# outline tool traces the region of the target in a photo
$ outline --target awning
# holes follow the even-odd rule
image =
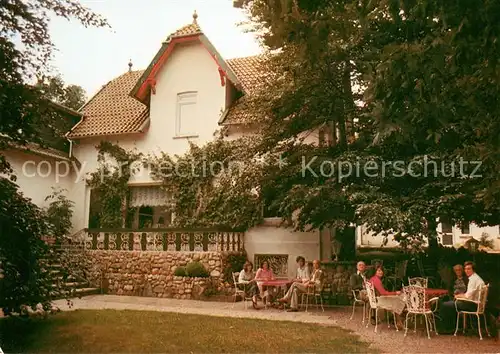
[[[159,187],[157,186],[146,186],[144,187],[131,187],[130,207],[134,207],[149,206],[153,207],[156,206],[168,206],[171,202],[167,192]]]

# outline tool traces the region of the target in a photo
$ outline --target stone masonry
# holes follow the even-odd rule
[[[224,254],[220,252],[166,252],[144,251],[109,251],[96,250],[88,252],[88,260],[91,265],[92,270],[90,275],[91,281],[94,285],[102,288],[109,294],[142,296],[184,299],[199,299],[209,284],[217,284],[218,290],[223,290],[228,286],[223,283]],[[185,266],[192,261],[198,261],[203,264],[210,274],[210,278],[194,278],[173,276],[176,268],[181,266]]]

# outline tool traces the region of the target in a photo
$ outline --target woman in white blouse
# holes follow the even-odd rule
[[[251,295],[252,299],[253,307],[257,310],[257,299],[258,289],[257,284],[255,280],[255,274],[253,271],[253,264],[248,261],[244,264],[243,269],[239,274],[238,283],[244,285],[245,296],[250,297]]]

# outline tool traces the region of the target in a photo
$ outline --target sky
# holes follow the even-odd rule
[[[202,30],[224,59],[253,55],[262,52],[254,34],[244,32],[244,28],[237,24],[247,20],[242,10],[233,8],[231,0],[81,0],[82,4],[107,19],[112,28],[86,28],[76,21],[71,21],[61,18],[55,18],[51,21],[50,28],[51,37],[57,49],[52,64],[67,84],[75,84],[83,87],[89,98],[108,82],[128,70],[128,62],[132,60],[134,70],[146,68],[169,34],[193,21],[192,15],[195,9],[198,15],[197,21]]]

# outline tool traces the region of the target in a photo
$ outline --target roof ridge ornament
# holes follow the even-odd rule
[[[193,24],[197,24],[197,21],[198,15],[195,9],[194,12],[192,16],[193,18]]]
[[[131,59],[129,59],[129,61],[128,65],[129,69],[128,72],[131,72],[132,70],[132,68],[133,64]]]

